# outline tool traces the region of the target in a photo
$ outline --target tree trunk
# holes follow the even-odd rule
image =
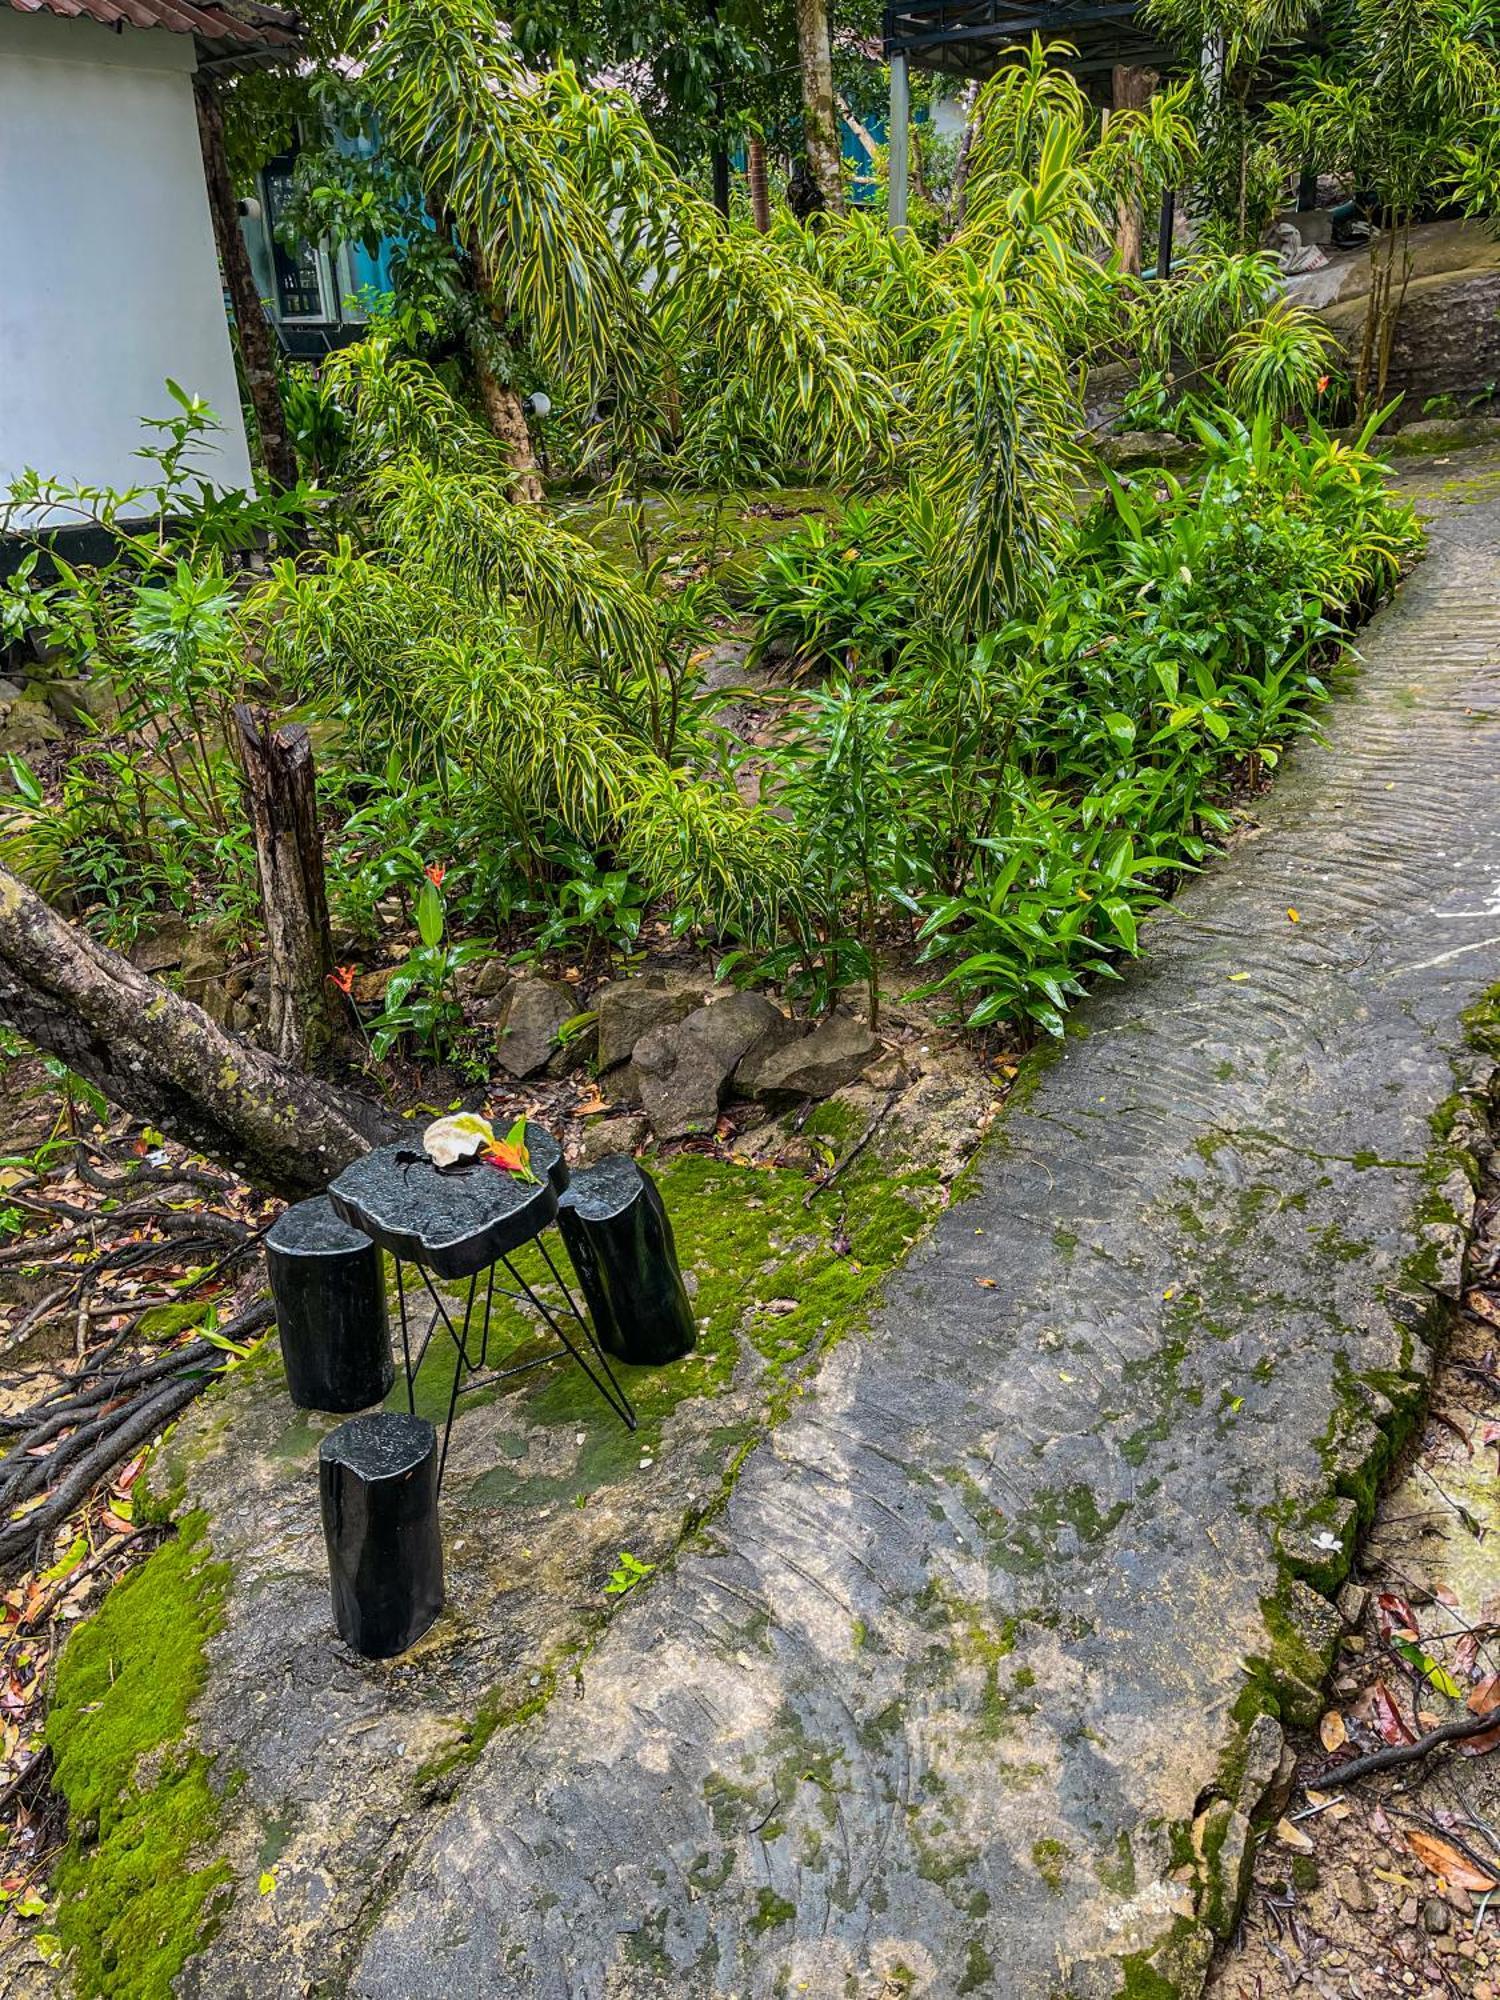
[[[522,402],[514,387],[497,376],[481,340],[471,342],[471,360],[488,427],[501,444],[514,476],[512,497],[519,502],[536,505],[544,498],[544,489]],[[467,249],[476,293],[485,301],[492,324],[503,332],[503,311],[496,300],[488,265],[477,243],[471,239]]]
[[[756,134],[747,140],[747,170],[753,219],[756,230],[764,235],[770,229],[770,218],[765,151],[763,139]]]
[[[828,0],[795,0],[795,5],[804,115],[804,148],[809,170],[823,197],[824,206],[831,211],[843,210],[841,150],[833,85]]]
[[[284,1061],[302,1069],[322,1067],[333,1052],[336,1034],[329,979],[332,957],[312,753],[308,729],[297,723],[272,732],[268,714],[237,704],[235,745],[245,782],[248,813],[253,833],[270,962],[269,1033],[272,1050]]]
[[[977,105],[977,93],[971,85],[967,93],[966,118],[957,153],[949,200],[948,233],[952,235],[962,228],[966,217],[968,176],[975,143],[978,136],[979,116]]]
[[[270,1191],[295,1199],[323,1190],[332,1177],[371,1146],[398,1135],[399,1123],[355,1094],[318,1082],[220,1029],[200,1007],[184,1000],[57,914],[15,875],[0,865],[0,1020],[92,1082],[118,1106],[147,1120]]]
[[[212,83],[201,75],[194,82],[202,157],[218,254],[232,306],[246,386],[259,430],[262,459],[272,484],[283,489],[295,485],[299,475],[295,451],[290,440],[280,394],[274,336],[260,299],[243,236],[225,150],[222,109]]]
[[[1149,102],[1159,80],[1157,74],[1151,69],[1115,64],[1112,75],[1113,110],[1117,113],[1143,109]],[[1117,214],[1116,248],[1122,271],[1138,276],[1141,270],[1142,218],[1139,202],[1128,195],[1119,204]]]

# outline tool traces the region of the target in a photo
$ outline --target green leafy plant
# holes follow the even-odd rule
[[[643,1562],[627,1551],[621,1550],[618,1556],[616,1565],[604,1587],[605,1594],[620,1596],[626,1594],[655,1572],[656,1565]]]
[[[430,864],[415,895],[413,909],[419,941],[394,974],[386,989],[381,1013],[369,1024],[369,1043],[375,1059],[382,1059],[405,1038],[416,1051],[437,1060],[445,1059],[463,1025],[462,1011],[453,992],[453,978],[462,965],[483,954],[486,947],[476,942],[454,943],[447,936],[447,909],[442,889],[445,870],[439,864]]]

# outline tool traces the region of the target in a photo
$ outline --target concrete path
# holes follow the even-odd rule
[[[1461,1014],[1500,974],[1500,491],[1439,514],[1430,558],[1366,636],[1367,671],[1333,711],[1327,748],[1299,752],[1246,840],[1151,926],[1149,957],[1121,987],[1081,1011],[1080,1029],[984,1155],[977,1196],[949,1212],[866,1336],[836,1349],[806,1399],[751,1458],[712,1537],[622,1608],[573,1691],[496,1739],[417,1851],[368,1941],[349,1990],[367,2000],[446,1995],[1003,1996],[1005,2000],[1127,1992],[1143,2000],[1194,1990],[1280,1742],[1257,1708],[1308,1713],[1330,1613],[1291,1569],[1335,1583],[1354,1513],[1425,1376],[1432,1287],[1450,1282],[1468,1187],[1435,1146],[1431,1120],[1470,1069]]]

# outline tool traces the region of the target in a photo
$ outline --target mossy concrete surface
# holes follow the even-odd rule
[[[340,1994],[365,1930],[395,1887],[422,1830],[490,1740],[551,1705],[576,1715],[588,1701],[589,1656],[624,1597],[606,1590],[623,1550],[659,1577],[687,1538],[707,1537],[745,1455],[794,1407],[821,1351],[860,1326],[879,1282],[904,1258],[944,1198],[929,1160],[900,1153],[873,1145],[824,1193],[805,1174],[685,1154],[658,1167],[700,1328],[697,1352],[666,1369],[621,1371],[641,1422],[628,1434],[575,1366],[557,1363],[464,1403],[455,1428],[442,1499],[448,1607],[429,1635],[398,1662],[363,1663],[334,1639],[317,1493],[317,1443],[340,1419],[297,1413],[288,1401],[273,1341],[192,1411],[157,1455],[148,1475],[153,1505],[187,1518],[183,1535],[142,1569],[68,1651],[55,1721],[60,1777],[80,1833],[62,1885],[94,1884],[88,1913],[64,1900],[64,1931],[80,1995],[166,1996],[170,1974],[181,1996]],[[491,1364],[535,1352],[535,1326],[497,1299],[490,1331]],[[440,1334],[418,1379],[418,1408],[443,1420],[453,1349]],[[119,1895],[159,1878],[163,1944],[134,1924]],[[213,1615],[184,1633],[179,1570],[213,1577]],[[991,1094],[978,1075],[953,1090],[972,1131]],[[813,1116],[837,1156],[848,1150],[836,1102]],[[158,1715],[139,1700],[159,1671],[165,1695]],[[545,1285],[535,1253],[520,1260]],[[125,1813],[133,1848],[114,1831]]]
[[[972,1198],[947,1210],[860,1337],[840,1341],[745,1462],[726,1505],[694,1546],[628,1597],[572,1684],[490,1742],[424,1835],[363,1943],[347,1991],[362,2000],[447,1996],[852,1996],[989,1992],[1014,2000],[1114,1995],[1170,2000],[1195,1992],[1244,1878],[1255,1819],[1276,1805],[1282,1717],[1309,1718],[1339,1627],[1328,1603],[1384,1465],[1419,1408],[1471,1201],[1469,1088],[1492,1061],[1463,1018],[1500,974],[1500,500],[1440,509],[1427,562],[1365,636],[1366,668],[1332,710],[1326,745],[1298,751],[1247,837],[1153,922],[1145,961],[1078,1015],[1078,1031],[1011,1106],[979,1163]]]

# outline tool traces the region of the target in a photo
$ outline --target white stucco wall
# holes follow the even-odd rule
[[[203,175],[192,90],[193,40],[159,29],[114,31],[86,19],[22,15],[0,4],[0,493],[22,468],[117,489],[142,483],[140,418],[168,415],[167,376],[208,401],[225,427],[200,469],[218,486],[248,487],[251,477]]]

